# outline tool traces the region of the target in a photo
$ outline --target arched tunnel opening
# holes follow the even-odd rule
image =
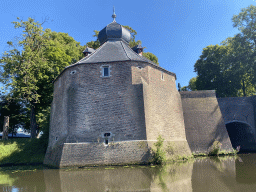
[[[232,122],[226,124],[226,128],[230,138],[232,146],[235,149],[239,148],[241,152],[248,151],[250,151],[253,146],[255,146],[255,140],[254,135],[251,128],[248,124],[241,122]]]

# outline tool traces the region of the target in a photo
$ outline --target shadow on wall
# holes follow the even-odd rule
[[[234,149],[240,148],[241,153],[242,152],[251,151],[256,151],[256,142],[251,128],[248,124],[241,122],[229,122],[231,123],[227,123],[226,126],[228,132],[232,145]]]
[[[207,147],[210,148],[213,144],[215,140],[217,140],[222,144],[221,148],[222,150],[231,151],[231,145],[229,144],[232,144],[230,137],[227,131],[224,129],[223,128],[224,123],[222,118],[219,118],[218,123],[217,122],[216,128],[212,133],[212,140],[209,146]]]

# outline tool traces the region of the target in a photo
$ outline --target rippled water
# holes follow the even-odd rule
[[[177,192],[182,191],[215,191],[256,191],[256,154],[249,154],[245,155],[241,155],[237,158],[233,157],[197,159],[189,162],[171,164],[164,166],[135,166],[113,167],[90,168],[70,169],[48,169],[41,167],[10,167],[0,168],[0,191],[11,191],[15,192],[28,191],[66,192],[79,191],[97,192],[118,191],[173,191]]]

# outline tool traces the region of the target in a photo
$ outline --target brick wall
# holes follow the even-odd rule
[[[93,64],[77,65],[66,69],[54,83],[54,97],[52,105],[50,130],[49,145],[47,152],[46,158],[52,158],[47,164],[63,164],[65,158],[69,159],[72,158],[72,154],[78,158],[80,151],[79,145],[75,145],[74,151],[69,151],[68,143],[101,143],[103,146],[104,139],[104,133],[111,133],[111,136],[107,139],[111,142],[142,140],[149,140],[155,142],[160,134],[167,141],[173,141],[177,142],[177,154],[191,155],[186,139],[184,125],[183,114],[180,97],[175,85],[175,74],[147,64],[142,62],[113,62],[115,63]],[[137,159],[135,160],[117,150],[112,153],[105,148],[97,148],[97,150],[93,150],[95,155],[92,161],[88,159],[84,162],[97,163],[97,159],[106,154],[115,156],[114,153],[119,153],[124,155],[115,158],[120,162],[125,162],[142,161]],[[110,66],[110,77],[101,77],[101,65],[106,65]],[[62,155],[61,162],[53,163],[49,163],[59,157],[54,157],[53,150],[59,149],[62,144],[64,148],[57,153]],[[129,150],[138,150],[138,147],[132,145],[134,149],[128,145]],[[86,144],[83,144],[82,150],[87,150]],[[116,162],[112,159],[104,163]],[[87,157],[82,156],[80,157],[86,159]],[[120,150],[124,150],[123,146]],[[98,163],[101,164],[102,159]],[[46,165],[48,160],[45,160]]]
[[[184,118],[186,130],[186,135],[188,143],[192,152],[201,152],[206,153],[216,139],[222,143],[222,149],[229,151],[233,150],[232,149],[231,143],[227,132],[221,112],[214,91],[193,91],[189,92],[185,90],[184,92],[180,92],[182,100],[182,104],[184,113]]]
[[[61,145],[56,145],[52,150],[48,150],[46,154],[47,158],[45,158],[44,164],[56,167],[78,166],[105,165],[116,164],[114,165],[136,163],[140,164],[147,163],[152,159],[151,146],[155,148],[153,145],[156,141],[138,140],[129,141],[111,142],[107,145],[103,143],[65,143]],[[182,156],[188,156],[188,144],[183,141],[164,141],[164,147],[168,159],[173,157]]]
[[[183,111],[181,103],[181,99],[179,94],[176,88],[175,80],[175,76],[163,72],[163,80],[162,77],[162,72],[159,70],[150,66],[148,68],[148,82],[143,79],[142,81],[143,85],[143,90],[145,110],[146,124],[146,128],[147,140],[152,140],[156,141],[158,136],[161,135],[166,141],[183,142],[186,147],[186,155],[189,155],[191,153],[186,141],[185,129],[183,115]],[[175,147],[180,148],[180,144]]]
[[[255,135],[254,108],[252,98],[253,97],[230,97],[226,98],[218,98],[218,102],[224,119],[225,123],[227,123],[235,121],[243,122],[247,124],[251,127],[252,130],[251,130]]]
[[[47,154],[48,158],[44,163],[50,165],[57,167],[74,166],[94,165],[117,164],[142,163],[146,163],[151,157],[147,141],[143,140],[138,140],[136,141],[130,141],[114,142],[110,142],[107,146],[103,143],[65,143],[61,145],[52,151],[48,150]],[[58,157],[61,155],[61,158]]]
[[[254,111],[255,111],[254,97],[230,97],[228,98],[218,98],[218,102],[220,106],[221,111],[223,115],[226,126],[230,136],[233,147],[235,148],[239,145],[241,147],[240,151],[255,151],[256,149],[256,144],[255,139],[256,141],[255,130],[255,115]]]
[[[51,121],[50,146],[52,146],[57,142],[55,140],[57,136],[59,140],[63,137],[67,137],[66,142],[91,142],[99,140],[103,142],[104,138],[101,136],[106,132],[110,132],[112,135],[111,139],[118,141],[123,140],[137,140],[146,138],[145,127],[145,121],[142,84],[132,84],[132,79],[131,66],[139,65],[143,67],[143,64],[131,63],[126,63],[104,63],[104,65],[109,65],[111,70],[111,77],[107,78],[101,78],[101,68],[102,64],[90,64],[74,66],[64,71],[60,77],[55,81],[54,98],[52,106]]]

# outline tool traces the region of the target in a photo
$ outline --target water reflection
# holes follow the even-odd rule
[[[31,167],[25,166],[27,167],[13,167],[1,168],[0,171],[0,191],[26,191],[30,192],[39,191],[45,191],[46,187],[45,189],[44,175],[42,171],[42,170],[37,171],[38,168],[41,169],[42,167]]]
[[[236,175],[235,166],[235,158],[233,157],[228,157],[224,158],[213,158],[201,159],[195,160],[193,167],[192,179],[192,183],[193,191],[203,191],[201,192],[210,191],[215,191],[213,192],[220,191],[234,191],[235,188],[233,186],[235,179]]]
[[[96,169],[84,170],[81,169],[77,170],[61,170],[57,172],[54,170],[44,170],[45,180],[47,188],[45,189],[48,191],[63,191],[61,192],[70,191],[160,191],[158,190],[167,191],[173,190],[179,187],[183,191],[192,190],[191,184],[192,164],[187,163],[187,164],[174,165],[170,165],[162,167],[147,167],[143,166],[125,167],[116,167],[100,169],[94,170]],[[61,178],[56,182],[52,183],[53,178]],[[180,185],[182,182],[182,186]]]
[[[246,154],[248,155],[243,155],[243,157],[239,158],[237,158],[236,163],[236,181],[240,183],[252,184],[255,183],[256,185],[256,168],[255,170],[256,164],[256,154]]]
[[[9,170],[0,168],[0,191],[52,191],[56,192],[77,191],[91,191],[95,192],[102,191],[159,191],[231,191],[255,191],[256,187],[256,154],[242,155],[238,158],[233,157],[196,159],[194,162],[190,162],[170,164],[162,167],[156,166],[138,166],[116,167],[77,169],[45,169],[32,167],[30,168],[16,168]]]

